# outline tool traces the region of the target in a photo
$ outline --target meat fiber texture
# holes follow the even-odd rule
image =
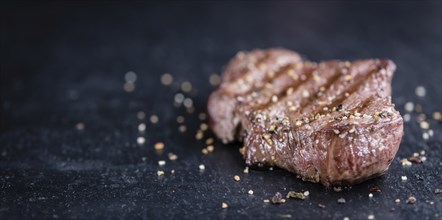
[[[248,52],[239,52],[230,62],[223,73],[221,85],[209,96],[208,107],[211,130],[225,143],[243,140],[244,146],[241,150],[248,166],[278,166],[296,174],[304,180],[321,183],[326,186],[339,185],[352,185],[385,173],[396,154],[403,134],[403,120],[391,101],[391,82],[396,65],[388,59],[375,59],[357,60],[352,62],[335,60],[317,63],[302,59],[298,53],[284,49],[267,49]]]

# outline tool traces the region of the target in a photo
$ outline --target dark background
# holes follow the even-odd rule
[[[371,213],[378,219],[441,219],[442,197],[433,190],[442,187],[442,125],[431,119],[432,112],[442,110],[442,16],[441,1],[307,2],[162,2],[78,2],[70,1],[37,3],[20,1],[0,3],[0,219],[55,218],[89,218],[248,219],[308,218],[313,219],[366,219]],[[206,144],[195,140],[195,133],[200,123],[196,113],[204,112],[207,96],[213,88],[208,82],[209,74],[221,72],[223,67],[237,51],[278,46],[293,49],[312,60],[375,58],[391,58],[398,66],[393,83],[393,98],[398,110],[404,113],[404,103],[408,101],[421,104],[435,135],[428,140],[422,140],[422,130],[416,122],[417,113],[411,113],[411,121],[404,125],[405,134],[396,159],[385,176],[336,192],[317,184],[303,182],[284,170],[243,172],[244,163],[238,151],[240,144],[225,146],[216,141],[214,153],[202,157],[201,150]],[[193,99],[196,112],[190,115],[182,108],[173,107],[174,96],[179,90],[177,85],[186,80],[193,84],[193,92],[185,95]],[[310,190],[310,197],[305,201],[291,200],[282,205],[264,204],[262,200],[271,198],[277,192],[285,193],[291,190]],[[407,168],[401,166],[399,160],[422,150],[426,150],[427,162]],[[129,93],[123,91],[124,74],[129,71],[137,72],[136,91]],[[159,77],[169,71],[176,81],[173,87],[161,86]],[[177,115],[184,115],[187,132],[178,133]],[[155,174],[159,168],[157,160],[166,159],[165,176],[159,177]],[[162,154],[155,152],[152,144],[161,140],[166,146]],[[419,85],[426,87],[427,95],[422,98],[416,96],[414,90]],[[142,121],[148,123],[145,134],[138,133],[137,126]],[[378,187],[382,190],[369,200],[369,187]],[[152,114],[158,115],[160,120],[155,126],[147,118]],[[173,152],[179,156],[177,161],[167,160],[167,152]],[[136,138],[141,135],[146,137],[145,145],[137,145]],[[404,203],[409,196],[417,197],[416,205]],[[144,111],[147,116],[144,120],[136,119],[137,111]],[[74,127],[80,121],[86,128],[81,132]],[[221,202],[229,203],[229,209],[221,209]],[[346,205],[335,202],[341,197],[346,199]],[[200,173],[198,164],[205,164],[206,170]],[[233,182],[234,174],[242,177],[240,182]],[[401,176],[407,176],[409,181],[401,182]],[[402,199],[400,204],[393,203],[396,198]],[[168,172],[173,169],[177,172],[173,175]],[[246,194],[252,188],[254,195]],[[318,208],[320,202],[326,208]]]

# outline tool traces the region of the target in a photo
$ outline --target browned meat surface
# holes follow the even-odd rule
[[[353,184],[381,175],[386,172],[398,149],[403,133],[402,118],[391,102],[391,81],[395,67],[394,63],[388,60],[361,60],[353,62],[331,61],[316,63],[301,60],[297,54],[282,50],[276,50],[285,56],[284,60],[289,60],[285,64],[270,68],[275,62],[267,62],[267,69],[255,72],[253,68],[245,72],[243,66],[250,66],[250,60],[244,58],[264,51],[256,51],[238,56],[230,62],[223,77],[223,82],[218,90],[214,91],[209,99],[208,108],[212,122],[211,126],[217,136],[225,141],[244,140],[243,154],[248,165],[256,165],[277,166],[295,173],[304,180],[322,183],[326,186],[334,185]],[[277,60],[278,53],[274,52],[273,60]]]
[[[218,90],[214,91],[210,96],[208,103],[208,109],[211,120],[211,127],[215,134],[226,143],[234,141],[238,134],[240,119],[237,104],[241,102],[240,96],[252,95],[253,91],[258,91],[265,88],[266,83],[277,75],[281,74],[287,68],[301,62],[301,58],[297,53],[282,49],[270,49],[268,50],[255,50],[248,53],[239,52],[230,62],[227,66],[222,77],[223,81]]]

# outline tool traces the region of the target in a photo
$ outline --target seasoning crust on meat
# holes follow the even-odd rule
[[[353,62],[334,60],[317,63],[301,59],[297,53],[282,49],[271,49],[267,50],[255,50],[248,53],[241,52],[227,65],[220,87],[209,96],[208,109],[211,122],[211,127],[215,134],[226,143],[234,141],[244,141],[242,152],[248,165],[277,166],[295,173],[305,181],[321,182],[324,186],[354,184],[384,174],[387,170],[397,151],[403,134],[403,121],[399,113],[391,102],[391,81],[396,67],[393,61],[376,59],[358,60]]]

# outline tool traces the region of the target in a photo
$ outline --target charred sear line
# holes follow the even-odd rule
[[[254,59],[250,62],[245,63],[239,71],[238,73],[234,74],[226,79],[223,83],[230,83],[241,80],[245,80],[245,78],[253,74],[250,72],[254,71],[249,68],[251,66],[255,66],[255,67],[259,66],[262,62],[266,60],[270,57],[268,52],[261,52],[265,54],[260,54],[261,56],[256,59]],[[248,57],[258,56],[254,54],[260,52],[258,51],[252,51],[247,54],[247,59],[251,59]],[[238,62],[237,60],[234,61]],[[234,58],[237,59],[239,58]]]
[[[347,87],[341,92],[337,94],[335,92],[335,95],[332,100],[328,100],[328,105],[324,105],[330,110],[342,103],[345,99],[349,97],[356,91],[361,88],[361,83],[370,80],[368,79],[374,76],[378,71],[379,70],[374,70],[369,72],[369,73],[362,76],[356,77],[352,83],[351,84],[347,84]],[[316,113],[323,114],[327,112],[328,110],[326,111],[322,109],[324,108],[320,108]],[[368,97],[371,94],[367,94]],[[327,93],[330,92],[329,90]],[[347,94],[349,95],[344,95]]]
[[[305,84],[310,83],[311,83],[312,75],[313,71],[314,72],[313,68],[312,70],[304,71],[306,77],[304,81],[298,80],[295,82],[297,83],[286,88],[288,89],[292,88],[294,92],[291,94],[290,95],[286,93],[286,90],[282,90],[279,94],[272,94],[275,95],[278,99],[279,100],[284,100],[288,98],[290,98],[294,96],[293,93],[295,93],[296,89]],[[265,109],[270,108],[277,104],[279,102],[272,102],[270,98],[265,104],[259,105],[254,106],[253,110],[257,111]]]
[[[339,79],[343,77],[341,71],[337,70],[335,70],[335,74],[332,74],[330,80],[327,80],[325,84],[317,88],[318,89],[313,92],[314,96],[309,98],[310,99],[303,99],[303,101],[300,106],[301,109],[315,104],[319,96],[318,95],[322,87],[324,88],[324,92],[323,90],[322,93],[326,92],[330,87],[333,83],[334,83]],[[304,112],[304,114],[309,114],[312,112]]]

